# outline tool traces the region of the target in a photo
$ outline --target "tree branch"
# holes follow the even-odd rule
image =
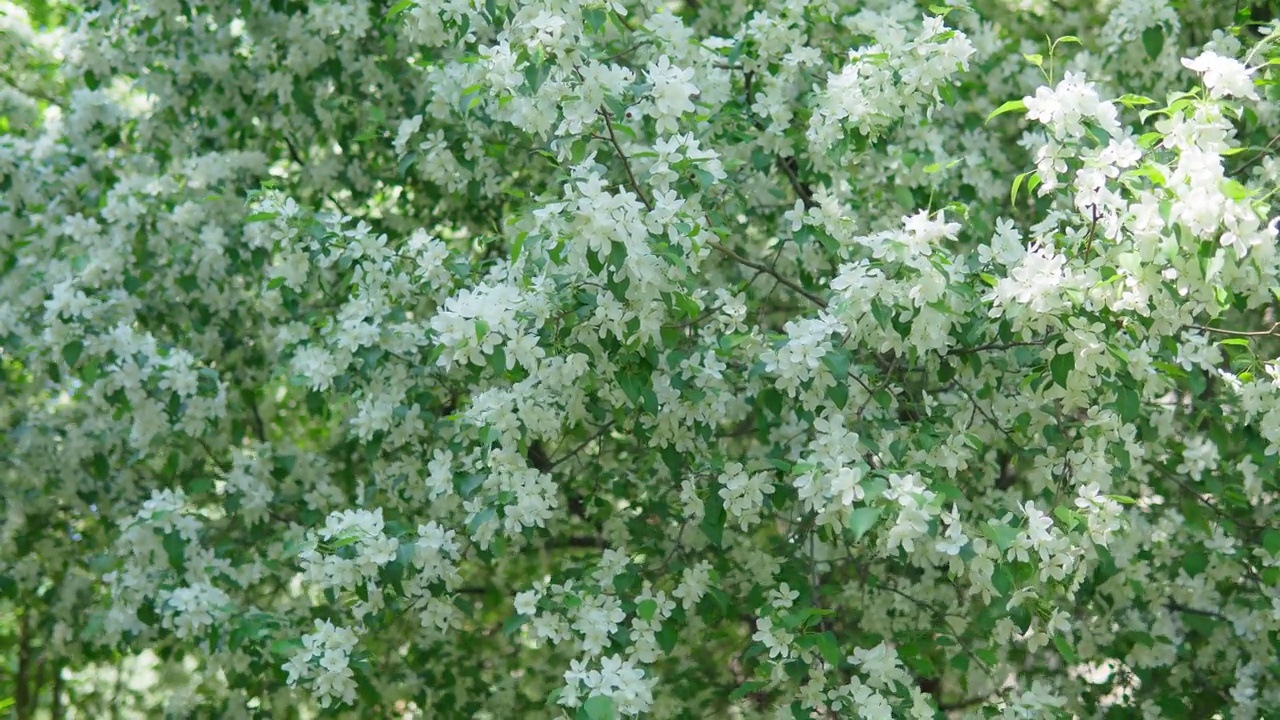
[[[1280,322],[1276,322],[1271,327],[1266,330],[1254,331],[1241,331],[1195,325],[1188,325],[1187,328],[1205,332],[1211,332],[1240,337],[1253,337],[1280,336]]]
[[[643,192],[633,172],[628,159],[617,140],[609,112],[603,108],[598,111],[605,122],[609,140],[615,149],[622,162],[631,187],[647,210],[653,211],[652,204]]]
[[[750,260],[734,252],[716,241],[709,241],[709,246],[744,266],[758,270],[772,276],[781,284],[803,296],[822,309],[826,309],[829,305],[823,298],[805,289],[797,283],[781,275],[775,270],[762,263]]]
[[[1227,618],[1220,613],[1208,610],[1203,610],[1179,604],[1173,601],[1169,601],[1166,605],[1168,609],[1184,613],[1213,618],[1226,622],[1230,622]]]
[[[1021,341],[1005,343],[993,343],[977,346],[970,348],[958,348],[948,351],[952,355],[963,355],[992,350],[1004,350],[1019,347],[1024,347],[1041,346],[1045,344],[1046,339],[1040,339],[1031,341]]]

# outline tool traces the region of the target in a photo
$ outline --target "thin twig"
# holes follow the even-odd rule
[[[1280,330],[1280,323],[1279,321],[1266,330],[1258,331],[1239,331],[1205,326],[1191,325],[1187,326],[1188,328],[1205,332],[1212,332],[1229,335],[1243,337],[1262,337],[1274,335],[1280,335],[1277,331]]]
[[[967,709],[985,703],[990,700],[1001,695],[1003,691],[997,690],[987,694],[974,696],[949,703],[938,703],[938,709],[945,712],[949,711]]]
[[[599,113],[604,119],[609,138],[623,164],[632,189],[648,211],[653,211],[653,206],[643,192],[631,168],[628,158],[618,143],[611,119],[610,113],[606,110],[600,108]]]
[[[302,157],[293,143],[287,134],[281,134],[293,160],[304,169],[307,163]],[[330,193],[326,193],[325,197],[331,201],[343,216],[350,216],[350,214],[336,198]]]
[[[263,443],[267,442],[265,426],[256,402],[253,398],[248,398],[250,407],[252,414],[252,418],[256,436],[259,442]]]
[[[1011,349],[1016,347],[1037,346],[1042,346],[1047,341],[1044,339],[1030,341],[1021,341],[1006,343],[992,343],[969,348],[958,348],[948,351],[952,355],[962,355],[969,354],[991,350],[1000,350]]]
[[[62,102],[57,98],[39,90],[22,87],[13,76],[6,73],[0,73],[0,82],[4,82],[15,90],[21,93],[37,99],[42,100],[56,107],[63,107]]]
[[[716,241],[708,241],[709,246],[743,265],[766,273],[775,278],[778,282],[803,296],[822,309],[826,309],[828,305],[824,299],[808,291],[797,283],[782,276],[773,269],[762,263],[750,260],[738,254]]]
[[[1168,609],[1189,614],[1198,615],[1218,619],[1223,621],[1230,622],[1226,617],[1219,613],[1208,610],[1203,610],[1182,605],[1176,602],[1170,601],[1165,605]]]
[[[1229,173],[1229,176],[1235,176],[1239,175],[1263,158],[1267,156],[1268,152],[1274,148],[1280,141],[1280,134],[1277,134],[1255,155],[1239,167]]]
[[[585,447],[592,442],[598,439],[611,430],[613,423],[611,419],[596,433],[585,440],[564,456],[553,461],[549,464],[548,471],[554,468],[563,462],[575,456]]]
[[[801,200],[803,204],[806,208],[811,208],[816,205],[811,192],[808,186],[801,182],[796,172],[796,161],[794,157],[786,158],[779,155],[776,160],[776,164],[783,172],[787,178],[789,183],[793,190]]]
[[[209,458],[218,469],[224,473],[229,472],[229,467],[218,459],[202,438],[195,438],[196,442],[202,447]]]

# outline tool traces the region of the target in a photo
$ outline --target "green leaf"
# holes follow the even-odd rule
[[[391,7],[386,14],[386,18],[389,20],[399,15],[409,9],[413,4],[413,0],[400,0]]]
[[[674,293],[672,296],[674,303],[689,319],[693,319],[697,317],[702,310],[694,299],[683,293]]]
[[[551,63],[547,61],[543,60],[538,62],[531,62],[526,65],[524,71],[524,76],[530,92],[530,94],[536,94],[542,85],[549,76],[551,69]]]
[[[270,646],[270,652],[274,655],[281,657],[290,657],[294,654],[296,650],[303,647],[302,639],[294,638],[273,641]]]
[[[1148,97],[1134,94],[1125,94],[1118,98],[1117,101],[1129,108],[1143,105],[1154,104],[1154,100]]]
[[[1073,353],[1056,354],[1050,361],[1050,369],[1052,378],[1055,384],[1065,388],[1069,377],[1075,366],[1075,357]]]
[[[817,636],[817,646],[823,657],[827,662],[833,666],[838,667],[843,663],[844,656],[840,649],[839,644],[834,634],[830,631],[826,631]]]
[[[657,612],[658,606],[657,602],[651,599],[646,599],[637,604],[636,615],[641,619],[647,621],[651,620]]]
[[[528,234],[527,232],[521,232],[512,242],[509,254],[509,262],[513,265],[517,262],[522,252],[523,246]]]
[[[1011,112],[1019,112],[1027,110],[1024,100],[1019,99],[1007,101],[995,110],[991,112],[987,118],[987,122],[1000,115]]]
[[[474,536],[478,529],[482,526],[496,518],[497,513],[495,508],[491,506],[486,506],[473,516],[467,525],[468,533]]]
[[[398,163],[398,172],[401,177],[406,177],[409,171],[418,160],[418,156],[416,152],[411,152],[403,156]]]
[[[167,533],[163,536],[162,545],[171,566],[181,574],[185,574],[185,550],[186,542],[178,531],[174,530]]]
[[[825,396],[830,400],[838,407],[843,408],[847,405],[848,399],[848,383],[838,382],[827,389]]]
[[[1273,529],[1268,529],[1263,533],[1262,540],[1262,546],[1267,552],[1273,555],[1280,555],[1280,531]]]
[[[1120,387],[1117,392],[1116,410],[1122,421],[1126,423],[1132,422],[1139,417],[1141,409],[1141,400],[1139,394],[1134,390],[1128,387]]]
[[[1020,188],[1025,179],[1036,171],[1028,171],[1016,176],[1012,185],[1010,197],[1011,205],[1016,205],[1016,199]]]
[[[828,352],[822,357],[822,361],[827,367],[836,379],[840,380],[848,376],[850,361],[849,355],[847,350],[842,348]]]
[[[750,694],[767,685],[766,681],[756,680],[752,680],[741,685],[732,692],[729,697],[730,700],[740,700]]]
[[[900,205],[907,209],[913,209],[915,205],[911,190],[908,186],[899,183],[895,185],[893,189],[894,197]]]
[[[9,575],[0,576],[0,597],[11,598],[16,598],[18,591],[18,585]]]
[[[1155,25],[1143,31],[1141,38],[1142,44],[1147,54],[1151,59],[1155,59],[1160,55],[1164,45],[1165,40],[1163,28],[1159,25]]]
[[[639,582],[639,578],[635,572],[622,572],[615,576],[613,582],[613,586],[616,593],[620,596],[624,595]]]
[[[712,545],[719,547],[722,543],[726,515],[723,505],[723,500],[718,493],[713,492],[704,505],[704,517],[699,526]]]
[[[1202,549],[1197,548],[1186,554],[1183,559],[1183,567],[1189,576],[1194,577],[1198,575],[1206,569],[1209,563],[1209,559],[1207,553]]]
[[[62,347],[61,353],[68,366],[74,366],[80,357],[84,349],[84,343],[78,340],[73,340]]]
[[[353,534],[349,534],[347,535],[341,536],[336,539],[329,542],[328,547],[333,550],[336,550],[354,544],[360,540],[360,536]]]
[[[1058,506],[1053,510],[1054,517],[1064,524],[1065,528],[1068,532],[1083,522],[1083,518],[1076,512],[1064,506]]]
[[[1074,664],[1078,663],[1079,659],[1078,655],[1068,640],[1060,633],[1054,635],[1053,640],[1055,646],[1066,662],[1070,664]]]
[[[464,500],[469,499],[474,496],[476,490],[480,488],[486,478],[485,474],[473,473],[461,477],[456,482],[456,488],[459,494]]]
[[[960,488],[951,483],[943,481],[934,481],[929,485],[929,489],[938,493],[951,502],[958,502],[965,499],[965,494]]]
[[[646,385],[644,379],[637,373],[633,371],[620,371],[615,375],[619,385],[632,405],[640,405],[642,388]]]
[[[853,534],[855,540],[860,540],[868,532],[873,528],[880,518],[882,513],[882,508],[878,507],[861,507],[852,511],[849,516],[848,525],[850,530]]]
[[[1018,535],[1018,529],[1005,524],[989,521],[981,527],[983,534],[989,538],[997,547],[1002,553],[1008,550]]]
[[[679,633],[674,623],[669,622],[664,624],[660,630],[656,633],[656,638],[659,646],[664,653],[671,654],[678,641]]]
[[[599,695],[594,695],[587,699],[583,706],[587,716],[591,720],[613,720],[615,713],[614,700],[610,697]]]
[[[273,212],[260,212],[251,214],[245,218],[245,223],[247,224],[268,221],[278,217],[278,214]]]
[[[514,615],[504,620],[503,631],[504,636],[509,637],[519,631],[521,627],[525,624],[527,619],[523,616],[519,615]]]
[[[602,7],[592,7],[583,9],[583,18],[588,27],[595,33],[599,33],[604,26],[607,20],[607,15],[606,10]]]

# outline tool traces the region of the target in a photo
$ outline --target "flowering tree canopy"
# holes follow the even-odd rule
[[[1280,707],[1280,258],[1273,216],[1280,170],[1280,36],[1265,4],[1216,0],[975,0],[967,6],[900,0],[142,0],[0,3],[0,688],[0,705],[25,718],[99,717],[710,718],[1259,718]]]

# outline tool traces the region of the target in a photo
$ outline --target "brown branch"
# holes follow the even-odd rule
[[[7,73],[0,72],[0,82],[3,82],[18,92],[33,98],[44,101],[56,107],[63,107],[62,101],[59,99],[42,91],[23,87],[15,78]]]
[[[797,172],[798,162],[794,156],[786,158],[779,155],[776,159],[776,164],[783,172],[793,190],[801,200],[806,208],[812,208],[816,204],[813,198],[811,190],[808,185],[800,181]]]
[[[252,418],[256,436],[260,442],[265,443],[267,440],[264,423],[260,413],[256,402],[253,397],[247,398],[252,414]]]
[[[567,454],[549,463],[545,471],[548,472],[565,461],[575,456],[585,447],[589,444],[605,435],[612,427],[614,421],[610,420],[597,432],[585,440]]]
[[[63,720],[62,694],[63,690],[62,664],[57,662],[54,666],[54,679],[53,686],[51,690],[51,720]]]
[[[200,438],[194,438],[196,441],[202,448],[211,461],[218,469],[224,473],[228,473],[230,468],[216,457],[210,447]]]
[[[970,348],[958,348],[948,351],[952,355],[962,355],[969,354],[991,350],[1002,350],[1011,349],[1017,347],[1040,346],[1044,345],[1047,340],[1045,339],[1030,341],[1021,341],[1006,343],[994,343],[977,346]]]
[[[815,206],[811,188],[800,180],[797,173],[798,167],[798,161],[794,156],[786,157],[775,155],[775,163],[777,168],[783,172],[790,186],[807,209]],[[745,112],[752,125],[763,133],[766,129],[750,108],[754,105],[755,83],[755,71],[745,71],[744,76]],[[729,67],[730,71],[737,67]]]
[[[1187,328],[1206,332],[1211,332],[1240,337],[1253,337],[1280,336],[1280,322],[1276,322],[1271,327],[1266,330],[1256,331],[1241,331],[1195,325],[1188,325]]]
[[[619,144],[612,124],[610,113],[602,108],[598,112],[604,120],[610,141],[621,160],[632,189],[636,194],[647,210],[653,211],[652,204],[643,192],[633,172],[628,159]]]
[[[758,270],[770,275],[783,285],[803,296],[822,309],[827,309],[827,302],[819,296],[805,289],[797,283],[782,276],[775,270],[762,263],[750,260],[738,254],[716,241],[709,241],[709,246],[746,267]]]
[[[1236,176],[1242,173],[1263,158],[1267,156],[1268,151],[1272,150],[1280,141],[1280,134],[1277,134],[1254,156],[1240,166],[1228,173],[1229,176]]]
[[[1168,609],[1179,612],[1213,618],[1227,622],[1230,622],[1226,617],[1219,613],[1208,610],[1203,610],[1182,605],[1173,601],[1169,601],[1166,605]]]
[[[19,642],[16,678],[16,687],[14,693],[14,709],[15,717],[19,720],[26,720],[34,716],[35,700],[32,696],[30,682],[30,674],[32,662],[31,654],[30,617],[28,612],[23,612],[19,627]]]
[[[288,149],[292,159],[305,170],[307,163],[305,159],[301,156],[296,147],[287,134],[282,134],[282,137]],[[326,193],[325,197],[332,202],[342,215],[347,216],[351,216],[337,199],[330,193]]]
[[[982,704],[1000,694],[999,691],[987,694],[969,697],[964,699],[948,703],[939,702],[938,709],[943,712],[966,709]]]

